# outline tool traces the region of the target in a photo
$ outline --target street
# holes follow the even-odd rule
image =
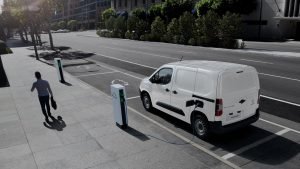
[[[127,40],[99,38],[91,32],[83,32],[54,35],[56,46],[67,46],[75,50],[94,53],[96,54],[86,59],[95,62],[97,70],[94,65],[71,66],[64,70],[88,84],[110,95],[110,85],[115,81],[123,83],[126,87],[129,109],[156,124],[160,124],[184,140],[194,142],[194,148],[184,148],[184,152],[191,154],[196,154],[198,145],[202,146],[216,154],[223,159],[227,160],[243,168],[297,168],[299,165],[299,155],[300,149],[299,145],[300,129],[299,123],[300,73],[296,66],[300,64],[300,59],[295,57],[284,57],[261,54],[211,48],[194,47],[160,43],[142,42]],[[245,64],[253,66],[258,70],[261,84],[261,93],[263,96],[261,101],[262,109],[260,120],[248,127],[237,131],[222,135],[214,135],[207,140],[201,140],[194,137],[190,126],[160,111],[155,111],[151,113],[145,111],[139,97],[138,87],[142,78],[149,75],[157,68],[163,64],[179,60],[183,56],[183,59],[196,59],[215,60]],[[92,67],[97,71],[88,71]],[[197,154],[197,158],[201,158],[201,154]],[[129,126],[130,124],[130,113],[129,115]]]

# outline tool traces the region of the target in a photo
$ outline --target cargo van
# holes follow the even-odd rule
[[[147,111],[151,111],[155,108],[188,123],[192,126],[194,132],[198,137],[203,138],[207,137],[210,132],[223,132],[242,127],[250,124],[258,120],[259,116],[259,94],[260,88],[258,74],[255,68],[250,66],[238,64],[213,61],[207,61],[191,60],[189,61],[183,61],[166,64],[157,69],[150,77],[143,79],[140,85],[140,94],[143,105]]]

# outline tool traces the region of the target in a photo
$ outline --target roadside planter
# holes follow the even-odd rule
[[[241,39],[235,39],[235,46],[236,44],[235,48],[238,49],[243,49],[245,46],[245,42]]]

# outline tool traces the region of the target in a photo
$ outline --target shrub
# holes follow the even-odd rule
[[[130,30],[126,31],[125,36],[126,39],[130,39],[131,37],[132,36],[130,31],[128,31]]]
[[[239,15],[230,13],[231,12],[227,12],[222,18],[223,19],[219,20],[219,31],[218,35],[220,40],[220,44],[222,47],[229,48],[235,48],[236,40],[240,35],[241,31],[241,26],[240,28],[241,22],[241,20]]]
[[[107,29],[112,31],[114,28],[114,23],[116,19],[117,18],[111,17],[109,19],[105,21],[105,25],[106,29]]]
[[[198,2],[197,2],[195,6],[195,7],[197,11],[198,16],[202,16],[206,14],[207,12],[211,10],[215,11],[219,8],[220,8],[221,5],[223,1],[221,0],[202,0]]]
[[[103,11],[101,16],[103,21],[105,22],[106,21],[112,17],[115,17],[116,15],[116,13],[114,9],[110,8],[108,9],[107,9]]]
[[[145,35],[141,35],[140,38],[141,41],[145,41],[146,40]]]
[[[187,12],[185,12],[181,17],[180,15],[179,22],[179,28],[180,34],[184,37],[181,39],[185,39],[184,40],[183,44],[187,44],[189,39],[193,36],[193,30],[195,21],[194,17],[191,13]]]
[[[125,33],[127,29],[127,26],[125,18],[121,16],[120,16],[115,20],[114,25],[114,31],[116,31],[118,35],[117,36],[117,37],[122,38],[124,38]]]
[[[199,43],[199,45],[208,46],[217,46],[219,39],[218,40],[219,21],[219,17],[215,12],[211,11],[209,11],[206,15],[199,17],[196,22],[196,27],[194,32],[197,32],[197,40]]]
[[[190,38],[192,39],[189,39],[188,44],[194,46],[196,45],[196,40],[194,38]]]
[[[150,23],[153,22],[154,19],[158,16],[162,18],[163,18],[162,11],[162,4],[154,4],[150,7],[149,12]]]
[[[96,32],[98,36],[103,37],[111,37],[111,31],[110,31],[106,29],[101,29],[103,30],[99,30]]]
[[[156,39],[157,41],[160,40],[161,36],[162,38],[166,32],[166,30],[165,25],[163,21],[160,17],[156,17],[156,18],[151,25],[151,33],[155,41]]]
[[[56,22],[52,23],[51,24],[51,30],[58,30],[59,28],[58,23]]]
[[[67,24],[68,29],[72,30],[70,31],[75,31],[77,29],[78,21],[76,20],[70,20]]]
[[[127,21],[127,30],[132,31],[136,30],[136,26],[139,21],[139,20],[140,19],[135,16],[130,16]]]
[[[138,35],[134,30],[131,35],[131,39],[135,40],[139,40],[139,36]]]
[[[162,9],[161,9],[163,17],[164,16],[170,21],[171,19],[180,17],[184,12],[189,11],[190,13],[194,7],[194,1],[192,0],[180,0],[182,1],[174,0],[166,0],[162,5]]]
[[[136,32],[138,36],[140,36],[144,34],[149,30],[149,26],[147,22],[143,20],[139,20],[136,25],[136,29],[135,32]]]
[[[179,35],[180,31],[179,30],[179,26],[178,19],[174,18],[173,18],[171,22],[168,24],[167,29],[167,37],[166,37],[168,42],[173,43],[175,43],[173,39],[173,38],[175,35]]]
[[[145,10],[146,9],[140,8],[135,8],[135,9],[131,11],[131,15],[136,17],[142,20],[146,20],[147,14]]]
[[[61,21],[59,22],[58,23],[58,29],[65,29],[66,27],[66,22],[65,21]]]
[[[174,36],[173,37],[173,43],[178,44],[179,44],[180,39],[180,35],[176,35]]]

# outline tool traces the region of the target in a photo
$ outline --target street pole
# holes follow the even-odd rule
[[[259,24],[258,37],[260,41],[261,39],[261,33],[262,19],[262,7],[263,3],[262,0],[260,0],[260,11]]]

